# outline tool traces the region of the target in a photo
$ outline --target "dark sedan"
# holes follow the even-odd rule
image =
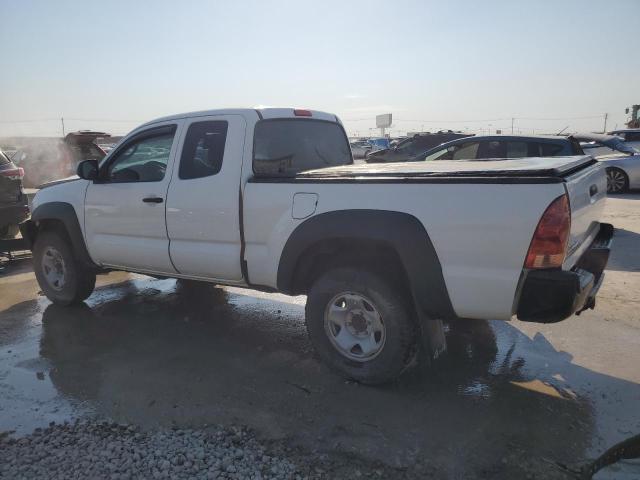
[[[24,176],[24,170],[18,167],[9,160],[6,155],[0,151],[0,238],[12,238],[16,236],[18,232],[18,224],[27,219],[29,214],[27,195],[23,191],[22,180]]]
[[[427,152],[421,159],[426,161],[439,160],[467,160],[505,158],[547,157],[579,155],[584,154],[579,142],[571,137],[551,136],[524,136],[502,135],[493,135],[489,136],[478,136],[451,141],[436,147]]]
[[[458,132],[448,131],[442,131],[435,133],[431,133],[417,134],[411,137],[406,138],[393,147],[371,152],[366,158],[367,163],[377,163],[400,162],[418,161],[422,159],[425,153],[434,147],[456,139],[470,137],[471,135]]]

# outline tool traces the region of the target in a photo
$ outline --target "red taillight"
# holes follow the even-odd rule
[[[300,109],[294,109],[294,115],[297,116],[310,117],[312,116],[312,112],[310,110]]]
[[[8,177],[13,180],[23,179],[24,175],[24,169],[20,167],[18,167],[18,168],[6,170],[0,170],[0,176],[3,176]]]
[[[561,267],[566,255],[566,251],[571,225],[571,218],[568,197],[563,195],[552,202],[541,217],[534,234],[525,261],[525,268],[536,269]]]

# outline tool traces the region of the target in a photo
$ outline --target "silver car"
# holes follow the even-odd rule
[[[640,188],[640,151],[630,145],[617,136],[598,134],[577,134],[571,136],[579,142],[585,154],[591,155],[599,161],[605,163],[607,175],[607,189],[608,193],[621,193],[631,189],[636,189]]]
[[[640,150],[640,128],[627,128],[629,129],[624,129],[608,132],[609,135],[614,135],[620,137],[624,140],[627,145],[629,145],[638,150]]]

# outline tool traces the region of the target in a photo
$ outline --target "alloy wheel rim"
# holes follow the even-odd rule
[[[614,170],[608,172],[607,175],[608,188],[610,192],[616,192],[621,191],[624,187],[625,183],[625,179],[623,174],[618,171]]]
[[[371,300],[362,294],[351,292],[343,292],[333,297],[325,309],[324,322],[325,331],[333,347],[343,356],[351,360],[362,362],[370,361],[379,355],[383,349],[386,339],[386,329],[382,317]]]
[[[49,286],[54,290],[59,291],[63,289],[66,281],[66,270],[64,260],[59,251],[53,247],[47,247],[44,252],[41,263],[42,271]]]

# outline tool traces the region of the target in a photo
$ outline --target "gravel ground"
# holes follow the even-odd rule
[[[13,479],[50,478],[68,479],[83,478],[121,480],[137,478],[172,479],[296,479],[308,478],[299,472],[294,464],[285,458],[267,455],[263,446],[244,428],[201,430],[178,429],[150,432],[140,432],[135,426],[104,422],[78,422],[74,424],[53,424],[45,429],[37,429],[30,435],[16,439],[9,436],[0,439],[0,477]]]

